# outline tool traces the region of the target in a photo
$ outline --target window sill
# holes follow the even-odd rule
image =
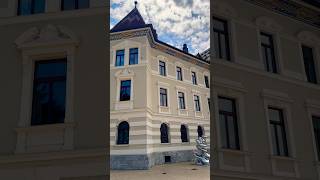
[[[233,149],[229,149],[223,148],[219,150],[219,152],[223,152],[236,154],[243,155],[247,155],[251,154],[247,151]]]
[[[117,101],[115,104],[115,110],[122,110],[133,109],[133,100],[129,100],[131,101]]]
[[[292,157],[286,156],[271,155],[270,156],[271,159],[283,160],[292,161],[296,161],[296,159]]]
[[[65,129],[69,127],[73,127],[76,125],[73,123],[58,123],[54,124],[49,124],[41,125],[37,125],[26,127],[15,128],[15,131],[18,133],[36,132],[43,131],[58,130]]]
[[[161,145],[171,145],[171,143],[162,143],[160,142]]]
[[[166,106],[159,106],[159,113],[170,114],[170,107]]]
[[[128,147],[130,145],[128,144],[114,144],[114,146],[121,147]]]

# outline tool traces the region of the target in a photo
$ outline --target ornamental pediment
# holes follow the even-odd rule
[[[80,42],[79,41],[75,34],[64,26],[56,25],[49,24],[49,25],[40,28],[38,27],[33,27],[29,29],[23,33],[15,40],[15,44],[20,48],[33,47],[63,44],[68,44],[72,43],[76,45]]]

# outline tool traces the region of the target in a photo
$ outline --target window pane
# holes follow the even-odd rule
[[[274,109],[270,108],[268,109],[269,111],[269,119],[273,121],[281,122],[281,110],[277,109]]]
[[[128,51],[130,51],[129,59],[129,63],[130,65],[134,64],[138,64],[138,48],[132,48]]]
[[[209,87],[209,81],[208,76],[204,76],[205,84],[208,89]]]
[[[115,66],[123,66],[124,64],[124,57],[125,51],[123,50],[117,50],[116,53],[116,59]]]
[[[277,130],[278,137],[279,149],[279,155],[284,156],[286,156],[286,143],[284,138],[285,138],[283,133],[284,133],[282,128],[281,126],[277,126],[276,130]]]
[[[64,122],[65,115],[65,111],[66,85],[66,71],[67,65],[66,60],[53,60],[49,61],[42,61],[36,62],[35,67],[34,80],[33,93],[32,112],[31,125],[36,125],[56,123],[60,123]]]
[[[229,147],[232,149],[237,149],[237,136],[238,136],[236,132],[236,126],[235,126],[233,117],[229,116],[227,116],[228,126],[229,143]]]
[[[166,76],[166,68],[165,70],[166,66],[165,68],[165,62],[161,61],[159,61],[159,71],[160,75],[165,76]]]
[[[225,23],[222,21],[215,18],[213,20],[213,25],[214,29],[222,31],[225,31]]]
[[[233,112],[233,100],[224,98],[222,98],[220,96],[219,101],[219,111]]]
[[[271,38],[273,37],[263,34],[261,34],[261,43],[266,44],[264,45],[269,45],[269,47],[272,43],[271,42]]]
[[[182,71],[181,67],[177,67],[176,69],[177,73],[177,80],[181,80],[182,82]]]
[[[270,128],[272,141],[272,145],[273,153],[274,155],[278,155],[278,147],[276,133],[276,129],[275,125],[272,125],[271,123]]]
[[[33,101],[32,116],[32,125],[42,124],[44,122],[48,122],[49,120],[49,111],[50,105],[49,98],[50,100],[49,88],[49,84],[47,83],[38,83],[40,84],[35,84],[34,89]]]
[[[85,8],[89,8],[90,4],[89,5],[89,0],[78,0],[78,8],[80,9]]]
[[[168,132],[168,128],[166,124],[161,124],[160,130],[161,134],[161,143],[168,143],[169,141]]]
[[[66,70],[67,66],[66,63],[62,62],[54,62],[46,61],[48,62],[41,63],[37,63],[35,69],[36,67],[35,79],[50,77],[57,76],[65,76],[66,74]]]
[[[120,94],[120,101],[128,101],[130,100],[131,88],[131,80],[124,80],[126,81],[121,81]]]
[[[181,133],[181,138],[182,142],[188,142],[189,140],[188,141],[187,129],[185,125],[181,125],[180,131]]]
[[[214,51],[213,53],[215,58],[220,58],[220,47],[219,43],[220,39],[218,33],[216,32],[215,31],[213,35],[214,43]]]
[[[69,10],[76,9],[76,0],[62,0],[62,9],[65,10]]]
[[[66,88],[66,82],[64,81],[59,81],[61,82],[56,82],[52,84],[52,112],[53,120],[57,122],[62,122],[64,121],[65,107]]]
[[[196,73],[195,72],[191,72],[192,76],[192,81],[194,85],[197,85],[197,80]]]
[[[313,56],[313,52],[312,48],[306,46],[302,46],[303,55],[305,70],[308,82],[315,83],[317,83],[317,81],[315,67]]]
[[[129,144],[129,124],[126,122],[121,122],[118,127],[118,131],[117,144]]]
[[[228,50],[226,38],[224,34],[220,34],[219,38],[220,37],[219,43],[220,41],[220,49],[221,47],[220,51],[221,55],[220,53],[220,58],[225,59],[229,59],[227,58],[228,56],[228,52],[227,48]]]
[[[313,116],[312,119],[313,119],[313,123],[314,133],[316,145],[318,157],[318,161],[320,158],[320,117],[317,117]]]
[[[227,137],[227,132],[226,125],[225,116],[221,115],[219,115],[220,123],[219,121],[220,127],[221,137],[222,147],[227,148],[228,148]]]
[[[26,15],[31,14],[32,0],[21,0],[19,1],[19,5],[18,14],[21,15]]]
[[[33,13],[41,13],[45,12],[45,0],[34,0],[34,6]]]
[[[228,35],[229,34],[227,26],[227,21],[216,18],[213,18],[213,30],[214,48],[214,53],[213,51],[214,57],[223,59],[230,60],[230,59],[229,40]]]

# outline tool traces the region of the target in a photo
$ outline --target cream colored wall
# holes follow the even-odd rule
[[[111,97],[110,105],[111,109],[110,139],[111,151],[111,155],[130,154],[143,154],[155,152],[185,150],[190,150],[195,148],[194,140],[197,138],[197,125],[203,125],[205,130],[205,135],[210,136],[209,125],[209,114],[207,100],[210,96],[208,88],[205,88],[203,75],[204,71],[208,77],[210,77],[209,70],[197,66],[169,55],[150,47],[147,37],[136,37],[125,39],[111,41],[110,56],[110,76]],[[117,109],[118,86],[117,81],[122,75],[125,79],[132,76],[133,98],[133,105],[127,109]],[[167,84],[170,86],[168,102],[170,105],[170,113],[159,113],[159,84]],[[127,121],[130,126],[130,133],[129,145],[116,145],[117,126],[122,121]],[[178,106],[177,91],[176,87],[181,88],[185,91],[185,97],[188,114],[187,116],[178,114]],[[160,125],[164,122],[168,123],[170,127],[170,144],[160,144]],[[127,65],[129,49],[133,47],[139,47],[139,65]],[[114,67],[115,51],[122,49],[127,50],[125,54],[125,66],[118,67]],[[168,67],[167,66],[168,77],[164,78],[158,75],[158,57],[166,59]],[[181,143],[180,132],[180,124],[188,124],[189,131],[190,143]],[[193,97],[193,91],[197,91],[201,97],[201,113],[196,114],[200,117],[195,117]],[[197,87],[191,84],[190,67],[197,71],[198,83]],[[180,82],[176,80],[176,65],[183,67],[183,77],[184,81]]]
[[[2,35],[0,44],[2,48],[0,67],[1,74],[0,81],[5,88],[1,88],[0,98],[2,99],[0,103],[2,124],[0,128],[0,139],[3,144],[0,149],[0,179],[58,179],[62,177],[101,176],[106,174],[106,137],[106,122],[105,118],[106,110],[106,83],[104,75],[107,71],[105,69],[107,56],[104,52],[108,49],[106,41],[105,25],[107,18],[106,4],[98,1],[91,1],[92,8],[67,12],[53,11],[49,14],[47,13],[25,16],[15,16],[16,0],[7,2],[1,1],[0,6],[0,31]],[[21,109],[31,107],[31,104],[20,105],[24,97],[23,93],[28,91],[21,88],[25,82],[28,87],[32,87],[32,81],[23,81],[31,72],[24,70],[25,58],[21,53],[29,52],[42,53],[41,56],[48,58],[57,56],[53,51],[72,46],[68,45],[53,46],[50,38],[43,42],[49,47],[30,48],[26,51],[18,48],[14,41],[30,28],[46,29],[50,23],[53,27],[64,26],[79,39],[79,44],[70,55],[67,60],[72,59],[72,64],[68,64],[68,72],[71,72],[70,81],[67,86],[73,88],[68,97],[73,97],[71,104],[72,109],[70,119],[73,123],[54,126],[47,125],[31,128],[29,123],[18,129],[21,119],[29,117],[21,117]],[[36,151],[42,153],[36,153],[32,150],[28,154],[22,151],[18,154],[16,153],[17,147],[24,143],[18,141],[18,134],[23,131],[38,134],[34,136],[29,136],[28,143],[41,146]],[[57,132],[58,129],[65,132],[64,136],[70,137],[61,142],[70,145],[68,150],[60,149],[53,150],[50,144],[60,136],[52,136],[49,132]],[[55,9],[57,1],[48,1],[47,9]],[[55,33],[51,38],[56,38]],[[84,169],[80,174],[79,169]],[[89,158],[92,163],[88,163]],[[45,177],[48,173],[50,177]],[[60,54],[65,53],[61,50]],[[65,131],[64,128],[70,129]]]
[[[215,178],[226,179],[240,178],[247,179],[283,179],[287,178],[298,179],[319,179],[318,166],[313,139],[311,119],[311,114],[319,114],[320,110],[320,86],[312,84],[306,81],[301,53],[301,38],[298,37],[300,32],[305,31],[310,33],[305,33],[304,42],[313,47],[316,55],[317,72],[319,77],[319,29],[306,24],[250,4],[246,1],[217,0],[214,7],[213,15],[229,20],[232,62],[216,59],[211,60],[214,66],[212,74],[214,78],[214,87],[213,101],[217,101],[218,95],[236,98],[237,104],[240,142],[241,150],[237,151],[221,149],[219,130],[218,111],[215,110],[213,135],[210,137],[217,150],[214,155],[216,161],[213,173]],[[283,109],[285,113],[286,132],[288,143],[289,157],[285,158],[272,155],[271,146],[266,109],[269,104]],[[259,45],[258,34],[260,30],[273,33],[276,46],[276,59],[280,66],[280,74],[269,73],[264,70]],[[231,178],[231,171],[235,176]],[[226,170],[222,173],[218,170]],[[266,23],[261,23],[262,19]],[[307,42],[312,37],[312,41]]]

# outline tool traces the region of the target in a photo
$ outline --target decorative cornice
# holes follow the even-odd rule
[[[178,51],[173,48],[170,48],[168,44],[168,46],[163,44],[161,44],[156,41],[155,40],[153,36],[152,31],[150,28],[142,28],[138,29],[132,30],[118,32],[114,33],[110,33],[110,41],[124,39],[136,37],[146,36],[147,37],[151,47],[161,51],[172,56],[176,57],[189,62],[205,68],[209,69],[209,63],[205,62],[202,61],[190,55],[185,54]]]
[[[20,35],[15,41],[15,43],[19,49],[24,48],[32,48],[37,47],[58,45],[65,44],[75,44],[75,45],[79,44],[79,41],[75,34],[64,26],[48,24],[48,25],[45,26],[40,28],[38,27],[33,27],[29,29]]]
[[[297,2],[295,2],[291,0],[244,0],[246,1],[253,4],[257,5],[275,12],[295,19],[319,28],[320,28],[320,11],[311,8]]]

